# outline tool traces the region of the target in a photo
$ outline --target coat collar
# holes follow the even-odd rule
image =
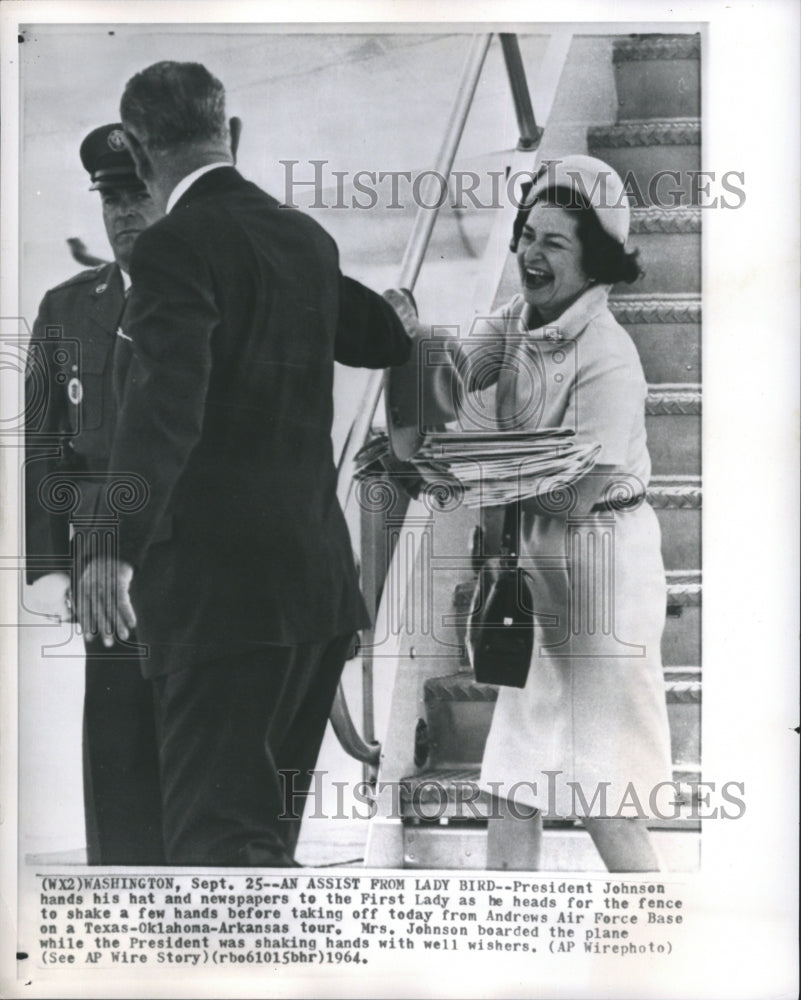
[[[170,215],[203,197],[229,192],[249,186],[249,182],[232,166],[220,166],[203,174],[183,193],[171,208]]]
[[[529,339],[555,341],[575,340],[596,316],[607,309],[607,300],[612,285],[600,284],[591,287],[585,292],[559,317],[555,321],[533,329],[528,328],[523,321],[525,302],[521,294],[514,302],[514,310],[517,314],[517,333]]]
[[[168,214],[183,194],[186,191],[203,175],[221,167],[230,166],[229,161],[217,161],[199,167],[182,178],[173,189],[169,196],[166,207],[165,214]]]

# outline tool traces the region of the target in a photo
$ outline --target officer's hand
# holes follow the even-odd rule
[[[112,647],[116,637],[123,641],[127,640],[136,623],[136,617],[130,600],[129,591],[134,569],[127,563],[105,558],[90,561],[82,573],[78,589],[77,618],[84,635],[100,635],[105,646]]]
[[[67,573],[54,572],[42,576],[26,589],[25,602],[30,611],[56,619],[62,622],[70,621],[72,617],[70,590],[71,584],[70,577]]]

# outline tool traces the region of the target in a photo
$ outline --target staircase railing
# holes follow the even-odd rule
[[[372,633],[368,631],[361,649],[363,688],[363,736],[359,732],[352,719],[342,685],[338,689],[330,716],[332,726],[343,749],[351,756],[373,769],[378,767],[381,745],[375,740],[373,710]],[[449,177],[492,39],[492,33],[473,36],[456,95],[433,171],[427,180],[431,185],[440,183],[434,178]],[[345,442],[338,467],[338,499],[344,510],[352,497],[356,455],[367,440],[380,399],[384,382],[384,372],[377,371],[371,374],[358,412]],[[513,34],[499,34],[513,99],[519,132],[518,150],[533,151],[539,144],[543,132],[536,123],[517,37]],[[397,287],[413,290],[420,272],[442,199],[428,196],[433,192],[421,192],[420,201],[401,264]]]

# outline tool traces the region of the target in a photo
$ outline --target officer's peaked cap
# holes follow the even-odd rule
[[[85,137],[80,147],[80,158],[92,181],[91,190],[101,190],[116,187],[145,189],[136,174],[134,162],[127,148],[121,123],[113,123],[96,128]]]

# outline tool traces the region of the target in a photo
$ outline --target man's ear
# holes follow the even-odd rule
[[[143,183],[152,177],[152,165],[144,146],[133,132],[127,129],[123,129],[124,137],[129,152],[134,162],[136,172],[139,178]]]
[[[242,131],[242,122],[240,118],[236,117],[232,117],[229,121],[230,139],[230,147],[234,163],[236,163],[237,153]]]

